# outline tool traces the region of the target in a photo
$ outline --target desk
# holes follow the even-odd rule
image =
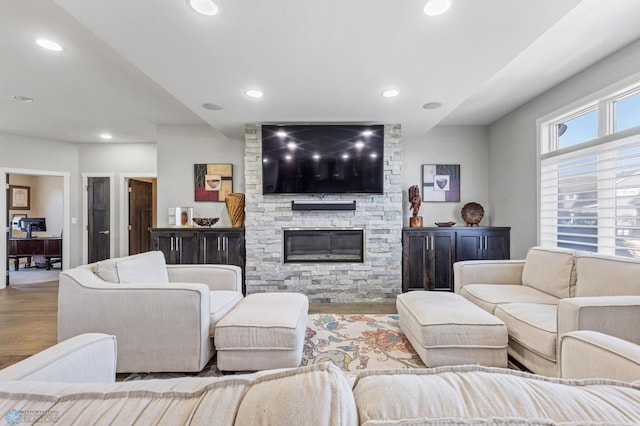
[[[51,262],[53,258],[62,258],[62,238],[48,237],[41,238],[35,238],[27,239],[23,238],[9,239],[8,254],[10,259],[14,259],[14,269],[18,270],[20,257],[44,256],[46,260],[46,268],[47,270],[51,269]]]

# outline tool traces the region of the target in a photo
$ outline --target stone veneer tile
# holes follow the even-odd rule
[[[246,267],[245,272],[247,293],[282,291],[300,292],[307,295],[312,302],[392,302],[401,291],[401,233],[403,220],[402,212],[401,161],[401,130],[399,124],[385,125],[385,179],[383,195],[333,195],[324,197],[327,201],[344,200],[356,200],[356,211],[291,211],[291,200],[318,200],[312,196],[270,195],[262,196],[261,139],[261,125],[252,124],[245,127],[245,160],[246,211],[245,224],[246,246]],[[365,229],[365,262],[361,264],[283,264],[282,259],[282,230],[289,227],[333,227]]]

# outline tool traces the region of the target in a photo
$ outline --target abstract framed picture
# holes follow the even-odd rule
[[[432,202],[460,202],[460,165],[430,164],[422,164],[423,201]]]
[[[225,201],[227,195],[233,192],[233,168],[232,164],[194,164],[194,179],[195,201]]]
[[[10,195],[10,199],[9,208],[13,210],[30,210],[30,187],[26,186],[10,185],[9,187]]]

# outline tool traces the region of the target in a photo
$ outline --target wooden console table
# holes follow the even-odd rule
[[[43,256],[46,260],[46,270],[51,269],[52,258],[62,259],[62,238],[48,237],[42,238],[30,238],[32,239],[21,238],[9,239],[8,252],[9,258],[14,260],[14,269],[18,271],[19,265],[19,259],[22,257],[30,258],[34,256]]]

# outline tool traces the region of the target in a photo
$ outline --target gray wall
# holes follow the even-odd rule
[[[493,123],[489,130],[489,176],[490,202],[495,224],[512,226],[511,241],[511,258],[523,258],[528,248],[538,244],[537,169],[538,142],[537,137],[536,120],[557,110],[635,74],[640,79],[640,41],[637,41],[584,71],[569,79]]]
[[[157,225],[160,227],[167,226],[167,212],[170,207],[194,207],[194,217],[221,217],[218,226],[231,226],[224,202],[194,202],[194,164],[225,163],[233,163],[233,192],[244,192],[244,141],[230,140],[214,129],[209,127],[159,126],[157,134],[158,205]]]
[[[437,126],[422,137],[409,140],[404,139],[402,146],[402,180],[404,225],[408,227],[408,221],[411,214],[407,191],[409,187],[415,184],[420,186],[422,196],[422,164],[460,164],[461,194],[459,203],[449,202],[423,202],[419,214],[423,218],[424,226],[434,226],[434,222],[445,222],[452,221],[464,226],[460,212],[465,203],[473,201],[480,203],[484,208],[486,213],[480,225],[487,226],[494,225],[509,226],[509,223],[496,223],[489,201],[488,171],[489,157],[488,149],[489,145],[488,128],[483,126]]]
[[[63,142],[5,134],[0,134],[0,178],[4,180],[7,173],[18,173],[40,175],[58,175],[68,173],[71,185],[69,196],[69,207],[72,217],[76,217],[81,205],[79,188],[72,185],[80,179],[78,168],[78,150],[76,145]],[[81,259],[81,229],[77,224],[65,228],[65,238],[68,238],[68,252],[66,258],[72,265],[79,264]],[[0,259],[6,258],[6,243],[4,239],[0,242]],[[0,212],[6,212],[6,197],[0,197]],[[6,226],[5,213],[1,213],[0,218],[0,228]],[[5,263],[3,259],[0,268],[3,278],[5,270]],[[4,285],[4,280],[0,284],[1,289]]]
[[[155,143],[120,143],[116,144],[107,143],[79,144],[79,151],[80,173],[102,174],[114,174],[114,198],[113,202],[114,220],[114,228],[112,232],[115,258],[128,254],[128,243],[126,236],[122,237],[121,227],[128,225],[128,217],[121,222],[121,208],[127,207],[120,204],[126,203],[122,178],[134,176],[155,177],[157,173],[157,148]],[[82,181],[72,183],[80,186],[82,191]],[[83,216],[82,212],[78,212],[79,221]]]

